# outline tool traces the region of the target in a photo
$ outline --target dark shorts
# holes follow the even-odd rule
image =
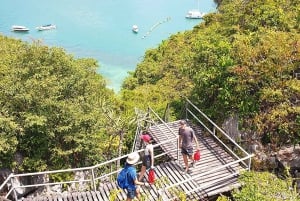
[[[136,190],[134,189],[127,189],[127,198],[134,199],[136,195]]]
[[[185,155],[192,156],[193,154],[193,148],[181,148],[181,153]]]
[[[151,156],[149,155],[145,155],[143,158],[143,160],[142,165],[146,167],[148,170],[151,166]]]

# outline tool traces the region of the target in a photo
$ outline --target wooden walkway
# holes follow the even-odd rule
[[[30,198],[29,196],[22,201],[110,201],[110,196],[116,193],[116,199],[113,200],[123,201],[126,200],[126,195],[124,191],[117,186],[116,182],[108,182],[102,184],[98,191],[76,192],[71,193],[67,194],[60,194],[44,196],[34,197]],[[170,161],[156,166],[156,174],[157,178],[161,181],[160,184],[163,187],[176,183],[182,180],[188,179],[191,176],[182,174],[182,170],[176,162]],[[151,185],[147,187],[142,186],[141,191],[141,195],[148,201],[157,201],[159,196],[159,190],[156,185]],[[185,183],[178,186],[177,189],[183,192],[187,191],[197,185],[194,181],[190,181]],[[206,200],[204,197],[208,195],[202,195],[201,191],[197,191],[197,192],[193,194],[188,196],[188,200]],[[166,195],[170,198],[173,197],[170,195]],[[202,197],[203,199],[198,199]]]
[[[226,192],[232,189],[240,186],[237,180],[238,175],[240,170],[245,169],[239,164],[235,164],[219,170],[215,172],[205,173],[211,170],[234,161],[231,155],[226,152],[220,145],[215,142],[211,136],[203,136],[201,127],[192,125],[192,127],[195,131],[198,141],[200,148],[201,154],[201,158],[191,170],[192,171],[188,176],[194,177],[201,174],[203,175],[198,178],[192,180],[195,184],[195,185],[200,187],[203,186],[201,189],[202,193],[208,195],[209,197],[215,195]],[[154,139],[158,142],[170,139],[174,134],[178,135],[179,121],[167,123],[168,128],[162,124],[151,127],[150,131]],[[177,162],[177,144],[172,142],[165,144],[160,147],[166,152],[167,152],[170,158],[178,163],[180,167],[184,167],[184,163],[180,152],[179,155],[179,159]],[[177,180],[178,183],[181,180]],[[170,128],[173,132],[168,129]],[[176,177],[173,179],[177,179]]]
[[[147,201],[154,201],[158,200],[160,190],[170,185],[179,183],[183,181],[189,180],[179,185],[175,188],[189,196],[187,200],[209,200],[206,198],[223,193],[240,186],[237,180],[239,170],[244,169],[238,164],[232,165],[217,171],[211,171],[214,169],[234,161],[234,159],[218,144],[210,137],[203,135],[200,127],[192,126],[196,133],[201,151],[201,158],[191,170],[191,174],[183,174],[183,162],[181,154],[179,152],[179,160],[177,160],[177,144],[176,139],[180,121],[170,122],[171,123],[157,125],[150,127],[149,130],[156,143],[159,143],[169,139],[174,139],[174,142],[169,142],[165,144],[161,145],[160,149],[167,154],[170,160],[155,164],[157,179],[156,184],[148,187],[141,186],[141,193]],[[111,201],[109,200],[120,201],[126,200],[126,195],[124,191],[118,188],[115,181],[111,182],[101,183],[96,191],[80,192],[76,192],[68,194],[51,195],[42,197],[26,198],[22,200],[26,201],[28,200],[39,201]],[[171,195],[171,190],[167,190],[164,195],[167,199],[171,199],[175,194]],[[136,147],[139,148],[140,146],[139,142],[137,141]],[[189,192],[196,188],[197,188],[193,193]],[[115,195],[115,199],[111,199],[114,195]],[[148,177],[145,174],[145,179]]]

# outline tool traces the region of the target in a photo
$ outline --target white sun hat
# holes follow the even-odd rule
[[[129,154],[126,161],[128,164],[132,165],[138,162],[140,157],[138,153],[136,152],[132,152],[134,153]]]

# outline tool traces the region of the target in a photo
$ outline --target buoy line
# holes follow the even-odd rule
[[[147,37],[147,36],[151,34],[151,32],[155,29],[160,25],[171,20],[170,16],[169,18],[168,16],[166,19],[159,22],[158,22],[152,26],[148,32],[141,38],[143,39]]]

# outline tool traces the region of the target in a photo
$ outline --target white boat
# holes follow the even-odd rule
[[[132,27],[132,31],[135,33],[138,33],[139,30],[137,25],[133,25]]]
[[[200,12],[199,10],[192,10],[188,11],[188,12],[186,16],[186,18],[193,19],[199,19],[204,18],[202,17],[206,14]]]
[[[199,9],[200,4],[199,0],[198,1],[198,9],[189,10],[186,15],[186,18],[193,19],[199,19],[204,18],[202,17],[206,14],[199,11]]]
[[[25,32],[29,31],[29,28],[25,27],[26,26],[13,25],[11,28],[12,31],[19,32]]]
[[[44,25],[36,27],[36,29],[40,31],[47,30],[56,29],[56,25],[52,24],[46,24],[48,25]]]

